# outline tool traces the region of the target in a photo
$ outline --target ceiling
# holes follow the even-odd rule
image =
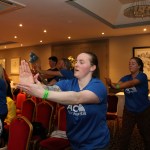
[[[52,43],[56,43],[89,39],[106,38],[114,36],[119,36],[139,34],[145,34],[150,33],[150,17],[137,19],[128,18],[123,15],[123,10],[131,5],[131,0],[14,0],[16,1],[8,0],[0,0],[0,49],[6,49],[19,47],[24,46],[29,46],[43,44]],[[1,6],[1,1],[4,1],[13,3],[11,7],[9,6],[3,9]],[[147,32],[143,32],[143,28],[147,28]],[[19,27],[20,22],[24,26]],[[47,31],[45,34],[43,31],[45,28]],[[67,39],[69,35],[72,39]],[[104,31],[104,35],[100,34]],[[15,35],[18,38],[14,38]],[[42,40],[42,43],[39,41]]]

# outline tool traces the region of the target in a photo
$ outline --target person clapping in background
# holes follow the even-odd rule
[[[3,133],[4,125],[4,121],[7,115],[8,111],[6,100],[7,90],[7,83],[5,79],[3,67],[0,65],[0,119],[2,123],[2,131],[0,139],[0,147],[6,146],[4,144]]]
[[[129,66],[130,74],[127,75],[121,78],[118,83],[114,83],[110,80],[112,79],[106,78],[107,85],[108,84],[111,88],[118,89],[124,89],[125,99],[125,105],[123,113],[122,127],[121,134],[120,142],[120,146],[119,150],[128,150],[130,141],[131,135],[136,124],[144,141],[145,146],[144,150],[150,150],[150,101],[148,98],[148,81],[147,76],[144,72],[143,74],[143,69],[144,65],[141,59],[137,57],[132,57],[129,61]]]

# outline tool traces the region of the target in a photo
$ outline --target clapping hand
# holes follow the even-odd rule
[[[19,77],[20,83],[34,83],[34,80],[33,75],[31,71],[28,63],[24,60],[22,60],[21,63],[20,68],[20,72]]]
[[[44,88],[41,83],[37,80],[38,76],[38,74],[36,74],[33,78],[33,75],[31,71],[28,63],[24,60],[21,61],[20,70],[20,76],[19,74],[20,81],[17,86],[25,92],[29,94],[37,97],[41,96],[40,98],[42,97],[41,95],[43,94]]]
[[[111,79],[109,78],[105,78],[107,85],[110,86],[112,85]]]

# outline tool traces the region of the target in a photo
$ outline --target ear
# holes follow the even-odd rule
[[[96,65],[92,65],[90,69],[90,72],[94,72],[96,68]]]

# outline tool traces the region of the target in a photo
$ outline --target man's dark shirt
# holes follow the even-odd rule
[[[57,77],[55,76],[51,78],[48,78],[47,81],[50,82]],[[52,69],[48,69],[48,71],[58,71],[58,69],[56,68]]]

